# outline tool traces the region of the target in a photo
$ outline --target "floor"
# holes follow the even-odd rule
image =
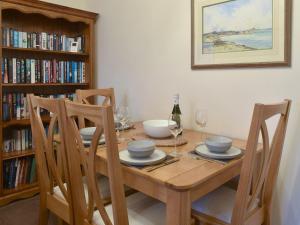
[[[0,225],[38,225],[39,200],[39,196],[35,196],[35,197],[24,200],[17,201],[3,207],[0,207]],[[50,216],[48,225],[52,225],[56,224],[54,216]]]

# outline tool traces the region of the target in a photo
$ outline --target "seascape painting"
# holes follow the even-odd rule
[[[206,6],[202,8],[202,54],[212,54],[249,51],[267,50],[273,48],[273,0],[230,0],[232,1],[227,1],[216,4]]]

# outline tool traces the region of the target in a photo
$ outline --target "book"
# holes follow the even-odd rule
[[[41,35],[41,49],[46,50],[47,48],[47,34],[44,32],[42,32]]]
[[[21,83],[21,63],[20,59],[17,58],[16,61],[16,83]]]
[[[19,183],[20,171],[21,160],[19,159],[17,159],[17,169],[15,183],[15,187],[17,187]]]
[[[35,60],[33,59],[31,59],[31,64],[30,69],[31,67],[31,73],[30,71],[31,75],[31,83],[36,83],[35,80]]]
[[[28,183],[34,183],[36,180],[36,160],[34,157],[32,160],[30,174],[30,182]]]
[[[16,58],[12,58],[12,72],[13,80],[12,78],[13,82],[13,83],[17,83],[17,65]]]
[[[3,61],[3,65],[2,67],[4,71],[2,72],[4,72],[3,77],[3,83],[9,83],[8,72],[8,59],[6,58],[5,57]]]

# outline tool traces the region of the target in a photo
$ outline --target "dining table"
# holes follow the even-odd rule
[[[127,186],[165,203],[166,209],[166,216],[165,220],[167,225],[191,225],[191,210],[192,202],[200,198],[236,177],[240,174],[243,156],[225,162],[223,161],[213,160],[198,156],[192,153],[197,145],[206,138],[213,135],[189,129],[184,129],[182,136],[187,142],[187,143],[177,147],[177,151],[180,153],[180,157],[172,163],[163,165],[151,171],[145,167],[138,167],[122,164],[122,169],[124,182]],[[122,137],[126,137],[126,140],[118,144],[119,151],[126,149],[128,141],[134,140],[135,136],[145,135],[142,122],[134,122],[133,129],[129,129],[121,132]],[[104,176],[108,176],[107,165],[107,158],[105,149],[105,145],[99,145],[97,153],[96,166],[96,171]],[[241,149],[245,149],[247,141],[238,139],[233,139],[233,146]],[[174,149],[173,145],[166,147],[157,147],[169,155]]]

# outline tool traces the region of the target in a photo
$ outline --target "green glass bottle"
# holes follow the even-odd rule
[[[174,104],[172,112],[172,119],[174,122],[175,120],[177,124],[181,124],[181,112],[179,104],[179,94],[176,94],[173,96]],[[181,133],[178,135],[182,135],[182,131]]]

